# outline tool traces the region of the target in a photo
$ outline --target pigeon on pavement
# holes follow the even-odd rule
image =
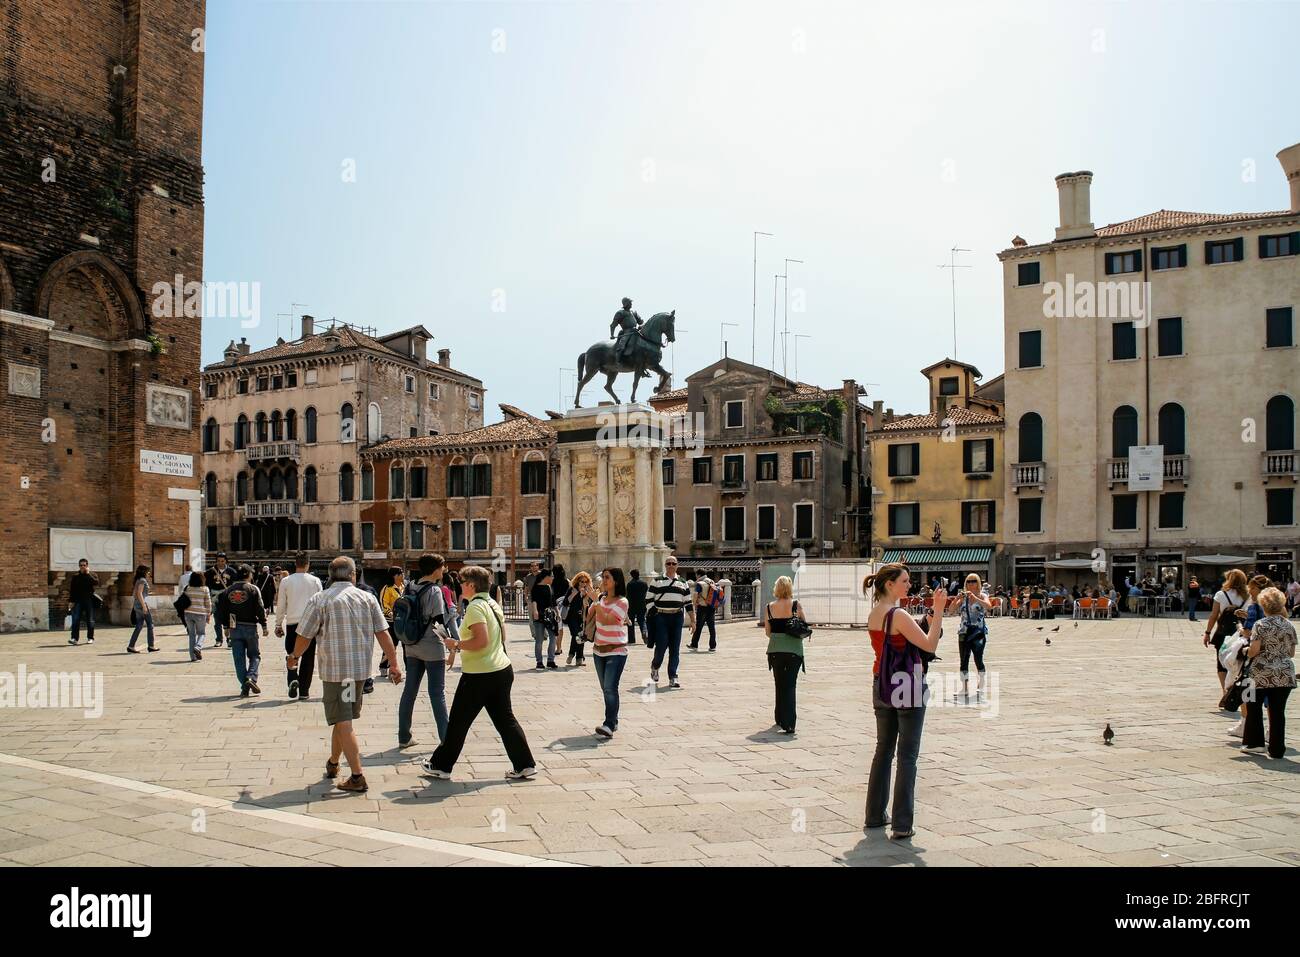
[[[1107,722],[1103,735],[1104,744],[1108,746],[1112,745],[1113,739],[1115,735],[1109,724]]]

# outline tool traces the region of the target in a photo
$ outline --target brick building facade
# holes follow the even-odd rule
[[[199,505],[193,458],[198,450],[199,318],[155,318],[151,305],[155,284],[202,279],[203,187],[200,151],[203,85],[203,0],[14,0],[0,8],[0,348],[0,618],[0,630],[43,628],[67,612],[67,579],[80,557],[89,557],[103,587],[107,617],[127,618],[132,568],[147,564],[161,586],[173,581],[198,543]]]

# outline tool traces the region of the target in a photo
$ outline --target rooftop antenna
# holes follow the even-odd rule
[[[968,265],[960,265],[955,262],[956,253],[971,251],[971,250],[954,246],[950,249],[950,262],[946,264],[940,264],[938,268],[951,269],[953,331],[954,348],[952,358],[957,360],[957,320],[955,284],[956,268],[973,268]]]
[[[757,240],[758,236],[773,237],[771,233],[759,231],[754,231],[753,236],[754,249],[753,268],[753,288],[751,364],[756,364],[756,328],[757,262]]]
[[[785,261],[785,282],[784,287],[785,297],[783,325],[783,338],[782,342],[783,350],[783,377],[788,377],[787,348],[789,332],[788,327],[788,268],[790,263],[804,264],[804,261],[787,258]]]
[[[722,357],[726,357],[727,351],[726,344],[724,339],[726,327],[738,327],[738,323],[722,322],[720,324],[720,353]]]

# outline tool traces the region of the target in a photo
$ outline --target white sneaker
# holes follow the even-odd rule
[[[613,732],[606,725],[602,724],[596,727],[595,732],[596,735],[606,738],[612,738]]]
[[[1248,746],[1242,745],[1239,749],[1242,753],[1261,754],[1265,753],[1266,749],[1264,746]]]
[[[507,771],[505,776],[507,780],[523,780],[530,779],[536,776],[537,772],[534,767],[529,767],[518,771],[512,770]]]
[[[1244,724],[1244,719],[1241,719],[1230,729],[1228,733],[1234,736],[1241,736],[1244,732],[1245,722]]]
[[[427,777],[440,780],[450,780],[451,776],[450,772],[443,771],[432,766],[431,757],[422,762],[420,772],[421,776]]]

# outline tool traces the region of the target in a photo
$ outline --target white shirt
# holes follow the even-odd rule
[[[280,585],[277,595],[275,609],[277,627],[282,627],[286,622],[294,626],[300,622],[308,601],[315,595],[322,591],[322,584],[318,578],[308,572],[298,572],[285,577]]]

